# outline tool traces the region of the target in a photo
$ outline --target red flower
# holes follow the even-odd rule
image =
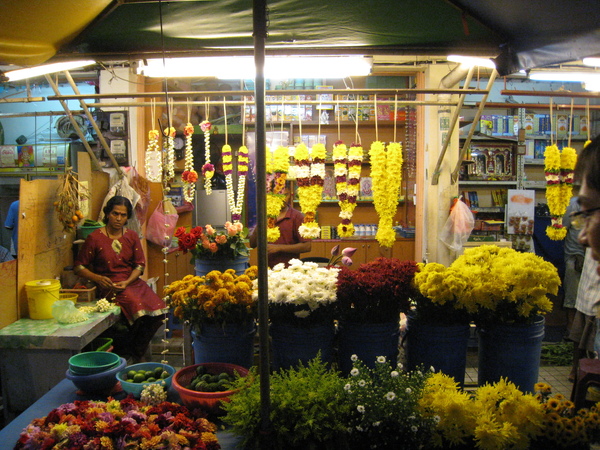
[[[196,226],[190,230],[190,234],[195,237],[198,238],[200,238],[203,234],[203,228],[200,226]]]
[[[180,237],[179,238],[179,245],[182,250],[190,250],[194,248],[197,242],[197,238],[191,234],[186,234]]]
[[[186,233],[186,228],[184,227],[178,227],[175,232],[174,235],[174,236],[178,238],[182,236]]]

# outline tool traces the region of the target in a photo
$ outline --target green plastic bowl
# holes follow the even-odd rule
[[[102,351],[92,351],[90,352],[85,352],[74,355],[69,360],[69,369],[73,375],[88,375],[103,372],[117,366],[120,362],[120,356],[114,353]]]
[[[148,362],[144,363],[140,363],[131,365],[120,371],[115,375],[121,384],[123,390],[137,398],[139,398],[144,387],[151,384],[159,384],[163,381],[165,382],[164,387],[166,392],[170,387],[175,370],[172,366],[155,362]],[[132,370],[136,371],[143,370],[155,370],[158,367],[162,367],[170,374],[167,378],[158,380],[153,382],[135,383],[127,381],[127,373]]]

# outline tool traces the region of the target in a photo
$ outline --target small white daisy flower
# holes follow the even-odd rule
[[[394,378],[398,377],[399,376],[399,372],[397,371],[392,371],[390,374],[391,377]]]
[[[364,380],[360,380],[358,384],[359,384],[360,387],[364,387],[366,385],[366,381]]]
[[[354,355],[351,355],[351,361],[355,362],[356,361],[358,360],[358,356],[356,354],[352,354]]]
[[[412,389],[409,387],[408,388],[407,387],[405,391],[407,394],[411,394],[412,393]]]
[[[357,407],[357,411],[360,413],[364,413],[365,411],[365,409],[363,405],[358,405]]]
[[[344,388],[346,391],[350,391],[351,387],[352,386],[348,383],[346,384],[345,384]]]
[[[396,398],[396,394],[393,392],[388,392],[385,397],[388,401],[392,401]]]
[[[357,376],[359,374],[359,370],[355,368],[354,368],[350,371],[350,375],[353,376]]]
[[[386,361],[386,360],[385,356],[378,356],[377,359],[377,363],[385,363]]]

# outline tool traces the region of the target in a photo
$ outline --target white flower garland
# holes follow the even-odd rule
[[[145,156],[145,174],[147,179],[151,182],[161,182],[161,167],[162,169],[160,147],[158,138],[159,134],[159,130],[151,130],[148,134],[149,140]]]
[[[164,181],[166,183],[173,179],[175,175],[174,170],[175,157],[174,144],[174,140],[176,133],[175,127],[170,127],[166,129],[165,128],[164,133],[167,139],[165,150]]]
[[[200,123],[200,127],[204,134],[205,148],[205,163],[202,168],[202,170],[204,177],[204,186],[206,191],[206,195],[210,195],[212,192],[211,180],[214,174],[214,166],[211,162],[210,153],[210,137],[211,123],[207,120]]]
[[[194,128],[192,124],[188,122],[184,129],[184,134],[186,139],[184,173],[182,173],[183,189],[183,194],[186,202],[193,202],[195,194],[196,182],[198,178],[198,174],[194,169],[194,165],[192,143],[192,136],[194,132]]]
[[[238,152],[238,190],[236,199],[233,183],[233,160],[231,147],[225,143],[222,149],[223,168],[226,179],[227,195],[229,207],[232,214],[232,219],[233,223],[240,222],[242,212],[246,179],[248,168],[248,148],[245,146],[241,146]]]

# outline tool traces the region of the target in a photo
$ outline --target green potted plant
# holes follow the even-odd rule
[[[360,265],[356,271],[343,267],[338,275],[337,290],[337,313],[339,321],[338,335],[339,341],[339,365],[342,372],[348,374],[352,366],[350,357],[355,354],[370,367],[374,367],[376,356],[385,356],[390,363],[394,364],[397,359],[400,330],[400,313],[409,311],[411,302],[412,281],[418,265],[413,261],[403,261],[393,258],[380,257],[370,262]]]
[[[240,379],[231,387],[240,391],[231,397],[230,402],[222,405],[225,415],[220,419],[231,428],[232,432],[243,440],[242,444],[245,449],[263,449],[267,448],[280,449],[341,449],[348,448],[345,440],[349,403],[343,401],[343,388],[345,381],[337,372],[329,370],[321,358],[315,358],[306,365],[301,364],[297,367],[274,372],[270,377],[270,416],[271,428],[269,433],[263,433],[261,415],[261,394],[259,378],[252,367],[251,383]]]

